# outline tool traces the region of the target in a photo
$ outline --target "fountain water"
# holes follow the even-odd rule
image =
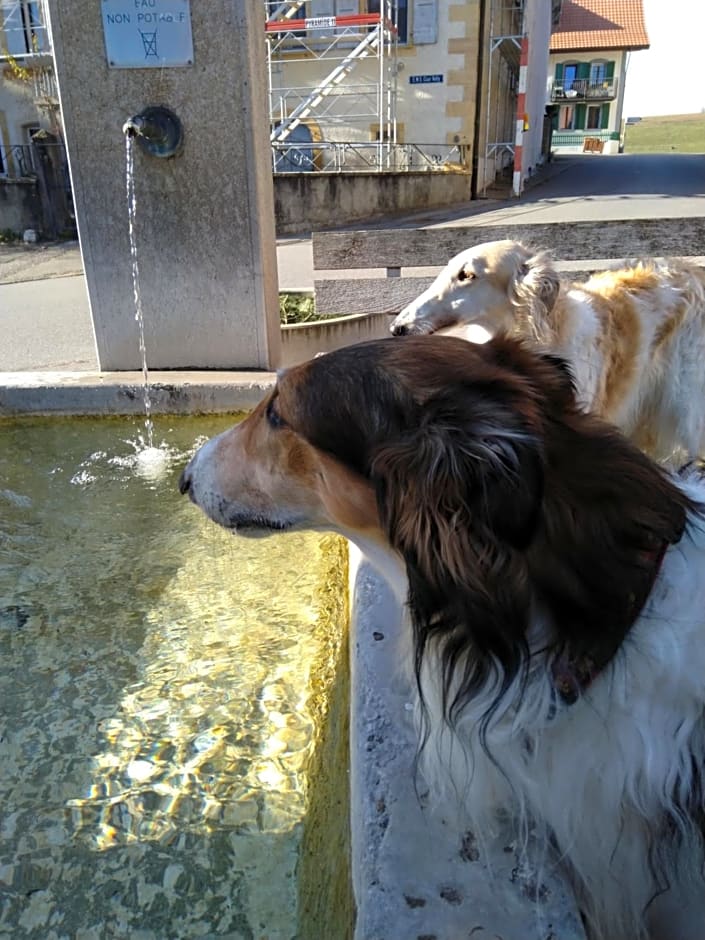
[[[152,414],[149,375],[145,338],[144,319],[140,286],[140,276],[136,235],[137,203],[134,168],[134,144],[136,137],[135,133],[127,130],[129,122],[125,125],[126,157],[126,187],[131,267],[136,322],[138,326],[143,378],[143,395],[145,414],[145,439],[142,447],[137,450],[137,472],[149,479],[156,479],[163,475],[168,463],[168,454],[163,448],[154,446],[154,429]]]
[[[2,698],[0,861],[0,936],[42,940],[61,937],[195,938],[346,939],[351,918],[348,884],[346,707],[345,632],[345,546],[312,535],[292,534],[273,542],[254,541],[236,546],[229,532],[212,531],[177,494],[176,471],[192,455],[194,438],[221,432],[233,421],[228,417],[155,417],[154,437],[174,455],[163,481],[134,479],[133,419],[26,419],[0,423],[0,686]]]

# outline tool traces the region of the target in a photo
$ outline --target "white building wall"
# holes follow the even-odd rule
[[[481,189],[494,179],[495,173],[513,162],[513,153],[505,149],[493,150],[494,143],[504,141],[512,148],[516,138],[516,103],[518,50],[515,46],[515,65],[510,65],[499,48],[490,49],[491,22],[496,33],[513,33],[517,43],[524,29],[530,38],[526,107],[529,118],[523,141],[527,151],[524,161],[527,175],[540,165],[547,84],[548,50],[551,26],[551,3],[546,0],[526,0],[524,27],[509,0],[408,0],[408,43],[398,45],[396,61],[396,113],[399,141],[422,145],[427,154],[460,146],[469,169],[479,102],[481,128],[476,159]],[[350,75],[340,85],[341,95],[327,99],[308,119],[315,139],[368,142],[374,139],[378,123],[375,89],[379,81],[380,65],[375,55],[359,61]],[[314,88],[336,64],[299,56],[278,57],[271,68],[275,115],[290,113],[307,88]],[[365,9],[366,0],[315,0],[307,15],[339,15]],[[481,6],[486,6],[484,35],[480,36]],[[478,96],[478,81],[483,91]]]
[[[2,172],[17,171],[19,167],[13,165],[15,147],[29,144],[29,130],[38,127],[56,133],[59,127],[57,91],[53,75],[53,67],[44,0],[32,4],[32,12],[35,19],[30,23],[23,17],[20,0],[0,0],[0,147],[2,151]]]
[[[465,102],[470,81],[459,83],[456,79],[468,66],[466,53],[451,51],[455,40],[456,45],[469,41],[478,46],[477,37],[470,34],[473,26],[473,8],[479,9],[479,0],[420,0],[409,5],[408,43],[397,45],[396,110],[400,141],[427,144],[469,144],[471,140],[463,116],[451,113],[460,109],[447,105]],[[380,60],[374,54],[358,61],[350,75],[340,84],[341,93],[323,104],[329,115],[348,116],[338,127],[322,119],[320,123],[326,125],[325,139],[370,141],[372,125],[376,124],[375,88],[379,80]],[[314,88],[338,62],[315,61],[310,58],[286,56],[273,63],[272,84],[276,101],[281,101],[283,88]],[[418,27],[421,15],[427,27],[424,34],[427,39],[435,36],[435,41],[418,43]],[[349,52],[353,44],[348,42],[337,54],[337,60]],[[287,102],[295,102],[296,96],[288,93]],[[461,14],[451,16],[452,7]]]
[[[527,0],[525,11],[525,31],[528,38],[528,59],[526,101],[526,113],[528,117],[529,129],[523,133],[523,180],[528,179],[545,160],[546,156],[541,154],[542,146],[544,117],[546,109],[546,93],[549,63],[549,46],[551,31],[551,5],[543,0]]]
[[[14,149],[19,145],[28,145],[30,141],[29,134],[30,129],[43,128],[51,130],[51,124],[46,113],[37,109],[35,87],[33,77],[18,78],[7,63],[0,65],[0,146],[2,161],[0,172],[7,175],[8,169],[12,176],[19,168],[12,165],[17,153]]]
[[[549,89],[548,100],[551,101],[550,92],[555,80],[556,64],[564,65],[572,63],[614,62],[615,97],[611,100],[607,101],[597,99],[593,100],[577,99],[583,105],[609,105],[608,127],[603,129],[613,135],[621,133],[622,113],[628,54],[625,50],[594,50],[596,51],[551,53],[549,63]],[[576,142],[573,146],[563,145],[553,148],[563,153],[574,153],[583,152],[583,137],[592,135],[589,130],[581,129],[576,135]],[[611,139],[604,142],[603,153],[617,153],[619,149],[619,139]],[[551,102],[561,108],[568,106],[571,102],[565,98]],[[556,133],[565,135],[559,123]]]

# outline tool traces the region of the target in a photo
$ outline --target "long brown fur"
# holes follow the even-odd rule
[[[551,645],[574,660],[589,658],[602,667],[618,648],[648,593],[654,552],[681,539],[689,507],[688,499],[654,463],[610,426],[578,409],[566,366],[549,356],[537,356],[507,337],[479,346],[452,339],[409,337],[352,347],[285,373],[279,381],[277,400],[282,418],[298,434],[370,480],[376,490],[381,523],[392,545],[404,556],[411,585],[411,609],[421,614],[417,621],[418,667],[428,640],[444,637],[449,675],[468,642],[478,647],[477,667],[449,707],[457,707],[484,676],[479,664],[495,657],[510,679],[524,659],[524,645],[531,603],[543,605],[557,629]]]
[[[700,500],[705,486],[691,467],[686,484],[669,475],[611,426],[578,408],[569,370],[561,359],[531,351],[517,340],[500,336],[481,346],[444,336],[380,341],[349,347],[280,373],[276,387],[246,421],[202,446],[182,475],[180,487],[218,523],[234,530],[330,529],[347,535],[374,558],[401,595],[406,590],[419,704],[419,755],[423,774],[435,794],[460,794],[473,818],[484,824],[495,811],[513,806],[523,828],[530,814],[546,840],[553,840],[584,912],[592,940],[700,940],[705,917],[702,822],[705,755],[705,588],[705,525]]]

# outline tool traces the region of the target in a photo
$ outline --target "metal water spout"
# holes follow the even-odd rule
[[[153,106],[145,109],[127,120],[124,124],[122,130],[125,135],[134,137],[141,148],[144,152],[156,157],[165,158],[176,156],[180,152],[183,142],[183,128],[180,120],[174,112],[164,106]]]

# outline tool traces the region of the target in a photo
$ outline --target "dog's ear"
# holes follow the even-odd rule
[[[543,457],[539,446],[528,430],[518,425],[516,412],[481,400],[468,389],[463,393],[441,393],[422,407],[418,425],[377,450],[370,470],[377,489],[380,517],[390,542],[404,556],[409,582],[409,608],[414,637],[414,663],[419,692],[423,703],[421,676],[426,649],[432,644],[440,655],[442,711],[451,725],[475,692],[494,671],[499,699],[526,662],[526,638],[531,599],[525,552],[540,524],[543,489]]]
[[[557,300],[560,288],[560,277],[545,253],[540,253],[530,257],[519,264],[514,278],[511,285],[512,301],[516,304],[530,309],[534,308],[537,302],[541,304],[546,312],[551,312]]]
[[[543,487],[543,465],[538,443],[528,429],[520,426],[515,412],[499,413],[496,401],[489,406],[469,390],[460,396],[442,392],[423,406],[418,425],[376,451],[370,471],[377,490],[382,523],[393,546],[416,565],[429,580],[440,583],[449,577],[463,580],[469,567],[492,568],[501,553],[524,549],[532,539],[539,518]]]

